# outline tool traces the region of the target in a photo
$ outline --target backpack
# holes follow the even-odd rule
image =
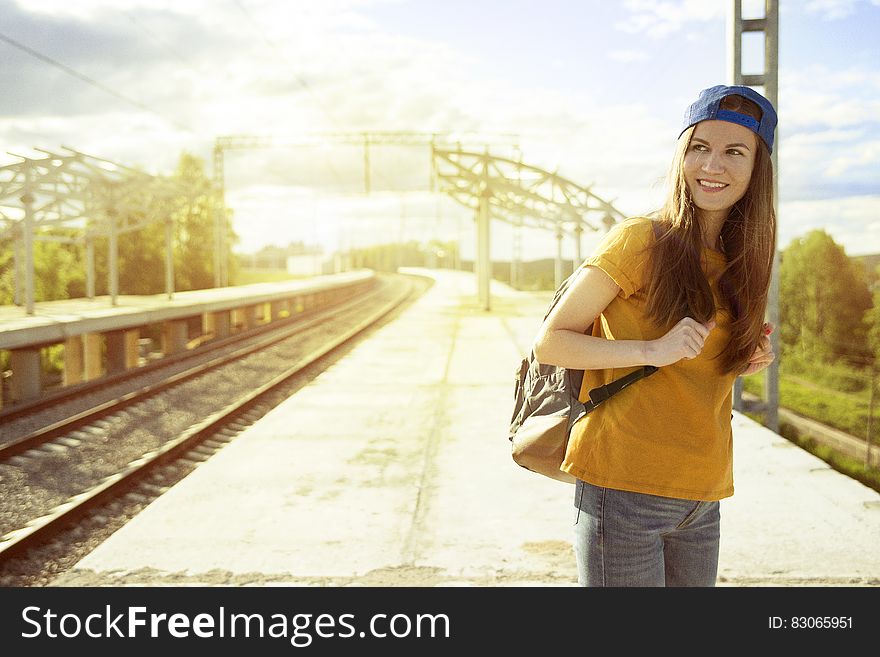
[[[630,384],[655,372],[658,367],[646,366],[610,383],[590,390],[588,403],[581,402],[578,398],[585,371],[538,363],[533,350],[522,359],[515,377],[513,412],[509,429],[512,457],[517,464],[529,470],[563,482],[574,483],[575,477],[559,469],[564,459],[570,431],[576,422],[603,402]],[[579,273],[579,268],[559,286],[544,316],[545,320]]]

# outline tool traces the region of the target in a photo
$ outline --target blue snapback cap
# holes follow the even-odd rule
[[[745,126],[757,134],[765,142],[771,154],[773,149],[774,133],[777,122],[777,114],[769,100],[749,87],[743,86],[734,86],[718,85],[702,90],[697,100],[689,106],[685,113],[683,124],[679,137],[688,128],[704,120],[722,120]],[[752,101],[758,105],[763,113],[761,119],[757,120],[748,115],[729,110],[719,109],[721,99],[731,95],[739,95]]]

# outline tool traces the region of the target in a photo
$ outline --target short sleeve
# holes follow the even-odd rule
[[[610,276],[621,289],[621,297],[627,298],[645,285],[649,252],[648,248],[653,240],[651,219],[646,217],[634,217],[617,224],[607,233],[591,256],[581,266],[595,266]]]

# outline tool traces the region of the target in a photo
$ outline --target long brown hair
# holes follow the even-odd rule
[[[769,151],[762,139],[756,138],[757,150],[749,185],[744,195],[730,210],[720,232],[721,249],[727,259],[727,265],[719,280],[721,301],[732,315],[731,336],[727,348],[719,355],[723,372],[742,373],[762,336],[762,326],[767,302],[776,236],[776,221],[773,198],[773,170]],[[647,290],[647,314],[660,326],[671,326],[687,315],[705,323],[713,318],[716,310],[712,292],[701,267],[703,239],[695,205],[687,187],[684,171],[684,159],[694,131],[693,125],[680,137],[670,172],[668,193],[665,204],[658,212],[655,221],[656,240],[651,250]],[[748,114],[760,120],[761,111],[756,104],[740,96],[727,96],[720,107]]]

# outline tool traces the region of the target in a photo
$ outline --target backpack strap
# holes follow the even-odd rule
[[[633,383],[652,374],[659,369],[654,366],[645,366],[610,383],[590,390],[589,394],[590,400],[584,404],[588,414],[600,404]]]

